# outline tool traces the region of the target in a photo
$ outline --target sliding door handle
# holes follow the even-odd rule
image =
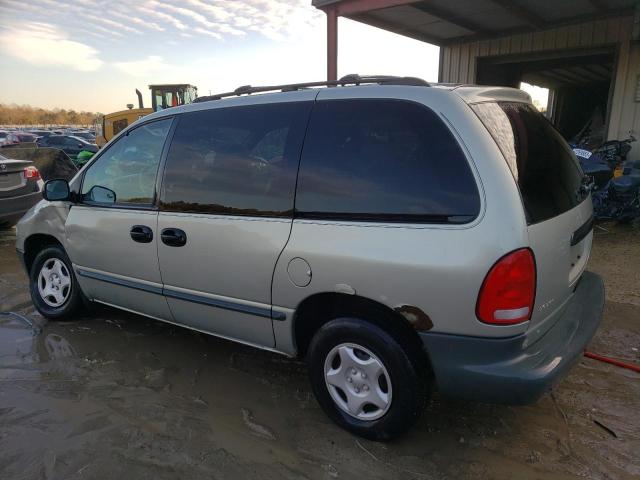
[[[182,230],[175,228],[166,228],[161,231],[161,239],[163,243],[169,246],[175,247],[179,247],[184,246],[187,242],[187,238],[186,233]]]

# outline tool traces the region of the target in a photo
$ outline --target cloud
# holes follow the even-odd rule
[[[155,18],[160,24],[164,23],[166,24],[168,23],[180,30],[185,30],[188,28],[186,24],[176,19],[172,16],[165,13],[154,10],[156,2],[147,2],[146,4],[136,7],[138,11],[148,18]]]
[[[149,56],[144,59],[124,62],[115,62],[113,65],[122,71],[130,75],[138,77],[144,77],[157,72],[169,69],[170,65],[164,61],[164,59],[160,56]]]
[[[221,40],[223,39],[222,35],[214,31],[210,30],[201,27],[197,27],[192,30],[192,31],[197,34],[204,35]],[[187,37],[187,34],[183,34],[183,36]]]
[[[32,64],[67,67],[81,71],[94,71],[99,69],[104,63],[98,56],[97,50],[83,43],[69,39],[68,34],[57,27],[48,23],[40,22],[26,22],[7,27],[4,31],[0,32],[0,46],[6,54]]]
[[[324,15],[313,7],[310,0],[137,0],[75,0],[72,5],[68,0],[0,0],[0,24],[11,24],[12,17],[25,21],[42,21],[59,26],[61,30],[75,32],[79,25],[83,25],[109,37],[109,41],[120,43],[130,40],[131,35],[142,36],[188,32],[200,37],[204,36],[223,41],[228,38],[252,35],[259,35],[275,41],[284,41],[302,36]],[[83,32],[83,38],[98,36]]]
[[[124,24],[119,20],[113,20],[97,15],[84,13],[84,18],[90,21],[94,24],[98,24],[102,23],[104,26],[113,30],[121,30],[128,33],[141,34],[142,32],[136,28],[130,27]]]
[[[227,36],[242,36],[254,31],[272,40],[282,41],[294,35],[303,33],[323,15],[311,6],[309,0],[252,0],[234,1],[210,0],[183,0],[171,3],[155,0],[147,0],[136,8],[140,11],[161,20],[174,23],[179,21],[181,31],[187,28],[196,34],[205,35],[223,40]]]
[[[160,32],[165,31],[165,28],[161,26],[157,23],[149,21],[147,17],[145,19],[133,16],[117,11],[112,11],[109,13],[113,16],[122,20],[134,23],[140,27],[145,28],[151,29]]]

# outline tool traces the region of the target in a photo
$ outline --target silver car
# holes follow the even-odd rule
[[[602,315],[604,292],[601,278],[585,270],[592,245],[592,206],[587,183],[568,145],[522,91],[509,88],[431,85],[413,78],[351,76],[340,81],[264,88],[247,87],[146,116],[115,137],[69,183],[57,179],[46,183],[43,199],[18,224],[17,249],[30,275],[32,299],[40,312],[50,319],[73,317],[88,302],[97,302],[289,356],[306,356],[312,388],[320,405],[337,424],[358,435],[381,441],[401,434],[417,420],[431,392],[477,401],[519,404],[534,402],[570,369],[596,331]]]

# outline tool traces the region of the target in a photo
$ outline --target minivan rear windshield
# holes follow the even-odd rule
[[[535,224],[559,215],[577,206],[584,198],[581,170],[567,143],[547,119],[530,104],[515,102],[489,102],[470,105],[499,146],[520,190],[528,223]]]

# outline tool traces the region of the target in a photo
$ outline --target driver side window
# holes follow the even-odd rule
[[[97,190],[104,191],[105,188],[115,192],[115,204],[149,204],[153,202],[157,172],[163,146],[171,124],[172,119],[165,119],[138,127],[121,137],[94,163],[89,167],[85,175],[82,187],[82,195],[85,200],[100,203],[114,203],[113,199],[108,196],[100,195],[101,200],[93,193],[97,191],[94,187],[103,187]]]

